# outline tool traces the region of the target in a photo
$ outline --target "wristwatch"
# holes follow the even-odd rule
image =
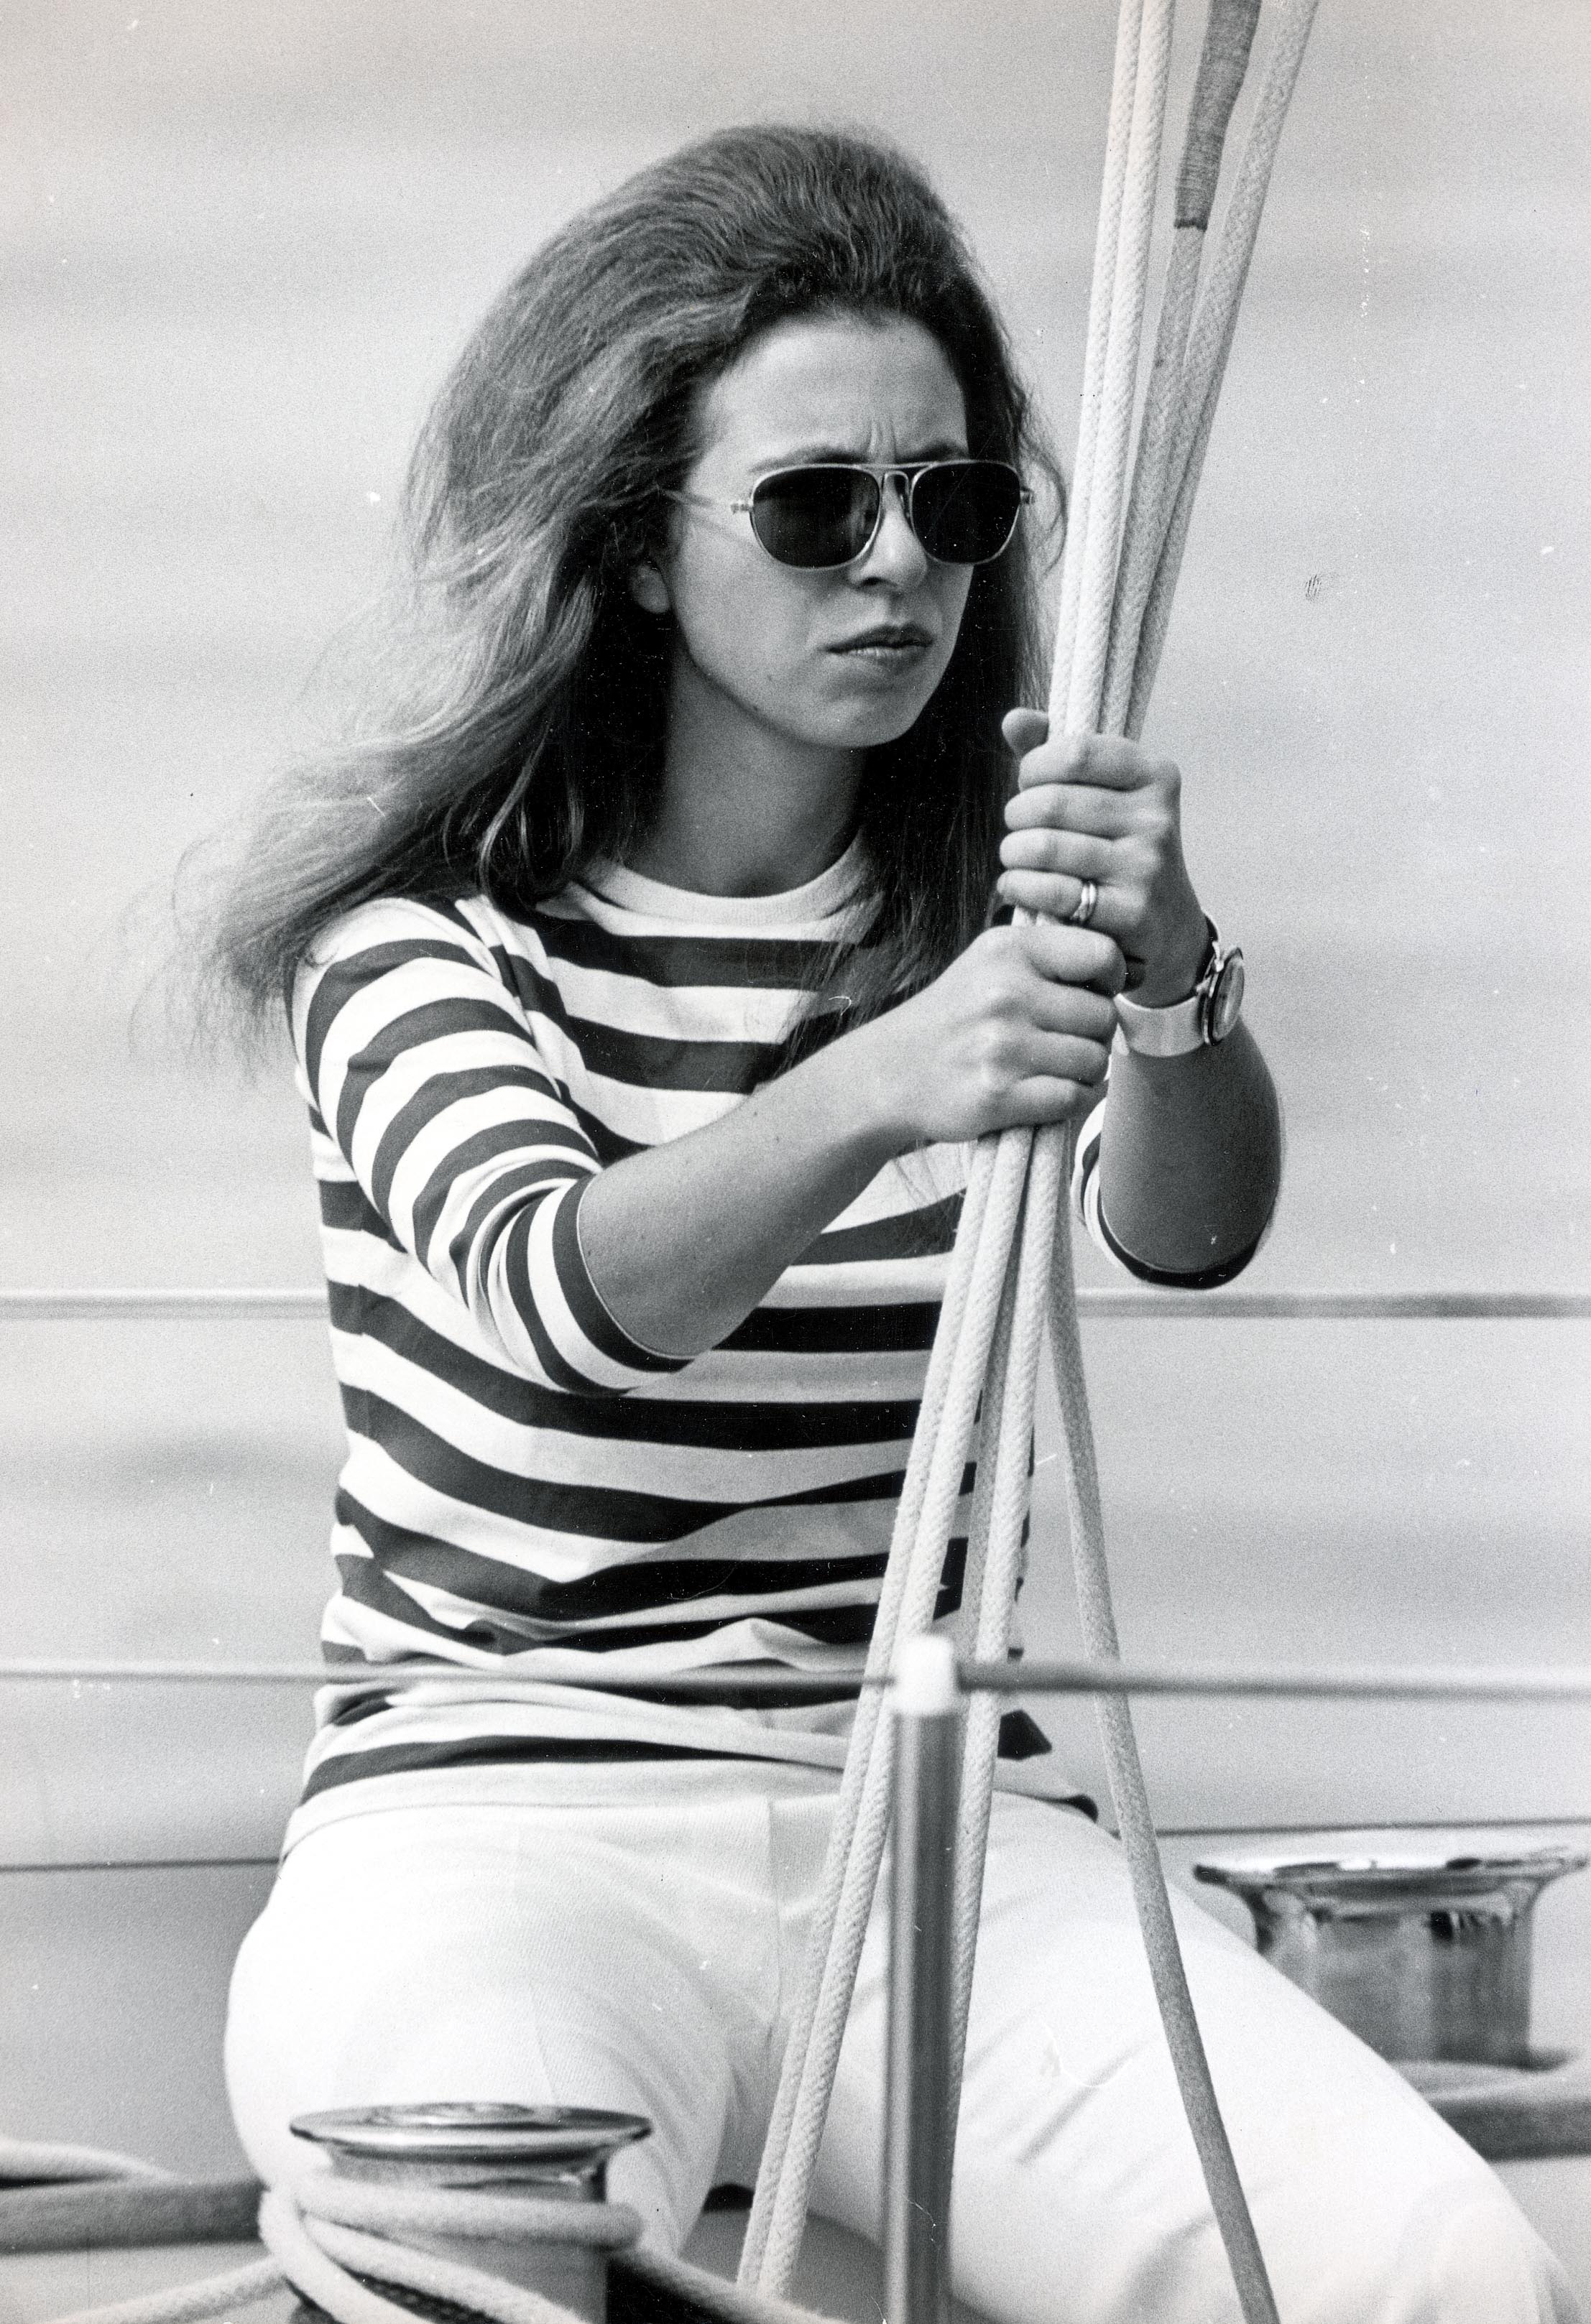
[[[1147,1007],[1118,995],[1115,1004],[1124,1045],[1136,1054],[1162,1058],[1180,1056],[1225,1040],[1237,1023],[1241,1011],[1244,982],[1243,954],[1238,948],[1225,949],[1214,924],[1207,918],[1208,943],[1204,963],[1193,991],[1187,999],[1166,1007]]]

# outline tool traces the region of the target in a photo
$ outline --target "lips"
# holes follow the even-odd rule
[[[893,650],[920,650],[934,643],[933,634],[917,624],[886,624],[876,626],[841,641],[832,650],[847,654],[876,648]]]

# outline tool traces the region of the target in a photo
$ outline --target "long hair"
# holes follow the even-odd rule
[[[687,477],[698,393],[774,322],[804,313],[905,318],[921,324],[941,346],[965,396],[970,453],[1009,461],[1059,487],[993,306],[957,226],[917,168],[888,146],[829,130],[758,125],[716,134],[643,171],[556,233],[512,281],[467,344],[419,436],[402,511],[407,619],[378,725],[296,770],[267,798],[219,918],[210,954],[216,980],[256,1025],[276,1009],[319,932],[346,909],[383,894],[444,898],[477,890],[520,917],[602,858],[621,860],[644,825],[661,768],[671,628],[633,603],[630,575],[665,544],[670,494]],[[867,940],[846,964],[847,1021],[856,1024],[941,971],[985,921],[1009,778],[997,721],[1034,686],[1039,664],[1032,551],[1021,529],[1002,558],[975,570],[957,644],[943,681],[909,733],[866,756],[858,813],[877,893]]]

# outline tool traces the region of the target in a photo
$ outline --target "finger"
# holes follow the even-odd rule
[[[1034,1032],[1047,1038],[1073,1039],[1099,1047],[1106,1052],[1117,1028],[1114,1000],[1094,988],[1041,982],[1037,986],[1032,1009]],[[1075,1071],[1068,1066],[1065,1077],[1077,1078]]]
[[[1121,990],[1126,966],[1120,949],[1108,935],[1096,928],[1064,927],[1047,921],[1020,931],[1025,958],[1040,975],[1060,983],[1087,987],[1112,996]]]
[[[1072,918],[1084,899],[1084,880],[1075,876],[1010,870],[1001,874],[995,887],[1000,902],[1038,915],[1042,925],[1079,926]],[[1093,906],[1082,925],[1117,942],[1136,935],[1136,916],[1124,907],[1124,896],[1096,881]]]
[[[1033,1076],[1012,1086],[1000,1110],[1000,1127],[1041,1127],[1069,1120],[1081,1120],[1099,1101],[1099,1088],[1096,1083],[1080,1083],[1063,1078]]]
[[[1111,840],[1062,828],[1042,826],[1009,833],[1000,845],[1000,860],[1004,870],[1063,875],[1078,881],[1088,878],[1102,885],[1108,878],[1118,851]]]
[[[1026,1040],[1022,1064],[1023,1077],[1065,1080],[1094,1087],[1105,1076],[1109,1054],[1109,1039],[1090,1039],[1076,1034],[1045,1032],[1034,1029]]]
[[[1135,807],[1129,794],[1095,787],[1053,782],[1019,791],[1006,803],[1005,818],[1008,829],[1066,828],[1105,838],[1120,838],[1135,829],[1142,809],[1142,801]]]
[[[1008,749],[1019,758],[1039,747],[1044,742],[1049,731],[1049,718],[1043,712],[1025,707],[1018,707],[1007,712],[1002,721],[1002,734]]]
[[[1139,789],[1174,770],[1169,761],[1158,761],[1124,738],[1074,733],[1031,745],[1022,758],[1019,777],[1022,790],[1048,783],[1088,784],[1117,790]]]

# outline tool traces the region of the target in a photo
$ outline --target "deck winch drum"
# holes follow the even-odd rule
[[[1530,2041],[1531,1944],[1533,1906],[1549,1882],[1591,1861],[1583,1850],[1559,1846],[1516,1853],[1219,1858],[1196,1864],[1195,1877],[1241,1895],[1252,1914],[1261,1954],[1385,2057],[1401,2061],[1447,2061],[1522,2067],[1537,2063]]]
[[[489,2103],[450,2102],[381,2106],[329,2111],[294,2118],[292,2134],[322,2148],[338,2176],[393,2186],[509,2191],[587,2205],[605,2202],[606,2164],[623,2146],[649,2135],[652,2126],[643,2117],[587,2108]],[[477,2268],[544,2296],[593,2324],[606,2324],[607,2252],[594,2245],[505,2235],[502,2241],[459,2238],[411,2229],[404,2239],[412,2246]]]

